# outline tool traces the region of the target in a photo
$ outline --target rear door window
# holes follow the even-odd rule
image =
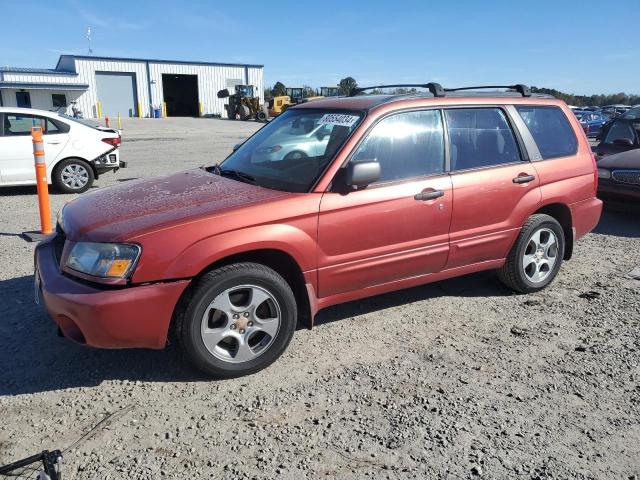
[[[516,106],[516,109],[526,124],[536,143],[543,159],[547,159],[573,155],[577,152],[577,139],[573,130],[563,111],[559,107],[537,106]]]
[[[521,155],[515,137],[503,111],[498,108],[464,108],[445,110],[450,142],[451,171],[488,167],[512,163],[521,161]]]
[[[437,174],[444,173],[444,135],[441,114],[439,110],[427,110],[400,113],[392,115],[380,121],[372,130],[358,148],[351,161],[355,162],[369,160],[375,160],[380,164],[381,174],[378,183],[391,182]]]

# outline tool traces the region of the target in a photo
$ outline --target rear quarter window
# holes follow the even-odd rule
[[[547,159],[573,155],[577,152],[578,141],[573,130],[563,111],[559,107],[536,106],[515,106],[518,112],[527,126],[533,137],[537,145],[543,159]]]

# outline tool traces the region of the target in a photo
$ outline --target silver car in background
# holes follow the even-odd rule
[[[319,124],[317,115],[307,117],[304,116],[293,118],[267,139],[268,144],[262,145],[253,152],[252,163],[301,159],[307,157],[316,157],[324,155],[329,140],[333,125]]]

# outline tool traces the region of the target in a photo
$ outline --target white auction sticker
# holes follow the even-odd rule
[[[354,115],[338,114],[326,114],[317,122],[321,125],[332,125],[339,126],[352,127],[359,119],[359,117]]]

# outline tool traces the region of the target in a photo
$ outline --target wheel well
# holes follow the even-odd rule
[[[554,218],[559,222],[563,229],[565,237],[565,245],[564,260],[568,260],[572,257],[573,247],[573,228],[571,212],[567,205],[558,203],[555,203],[544,206],[534,213],[546,214]]]
[[[239,253],[221,259],[203,269],[192,281],[189,287],[187,288],[178,302],[172,320],[169,335],[173,333],[177,309],[182,308],[183,299],[189,295],[192,287],[201,276],[213,270],[229,264],[249,262],[262,264],[272,269],[282,276],[291,288],[294,294],[296,301],[298,313],[298,322],[303,325],[307,326],[311,326],[311,310],[307,293],[304,277],[300,268],[294,258],[285,252],[280,250],[270,249],[263,249]]]

